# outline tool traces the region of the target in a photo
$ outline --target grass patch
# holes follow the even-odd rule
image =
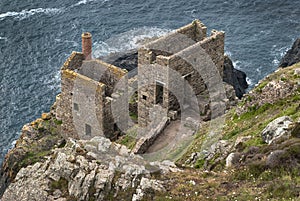
[[[34,165],[36,163],[41,161],[45,159],[45,156],[49,155],[52,152],[49,150],[44,150],[46,151],[35,152],[31,151],[26,153],[22,160],[18,163],[19,169],[21,169],[23,167],[27,167],[29,165]]]
[[[55,117],[54,120],[53,120],[56,125],[61,125],[62,124],[62,120],[57,120]]]
[[[129,114],[131,119],[135,122],[139,121],[138,120],[138,115],[136,113],[130,112],[130,114]]]
[[[121,144],[125,146],[129,149],[133,149],[137,141],[137,137],[138,127],[136,126],[134,126],[128,130],[125,135],[124,135],[120,137],[119,138],[116,142],[117,143]]]

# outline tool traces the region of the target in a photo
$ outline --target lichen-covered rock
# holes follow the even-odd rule
[[[231,167],[237,164],[238,164],[239,161],[241,157],[241,154],[239,153],[231,153],[227,156],[226,161],[226,167]]]
[[[52,200],[56,199],[67,200],[106,200],[112,196],[116,199],[123,193],[128,191],[127,196],[132,196],[131,191],[136,191],[136,188],[142,189],[145,195],[148,189],[159,190],[163,188],[159,181],[147,179],[152,171],[161,172],[169,172],[178,169],[173,163],[169,162],[156,163],[150,164],[141,157],[130,153],[125,146],[116,144],[103,137],[96,137],[90,140],[81,140],[77,141],[70,139],[67,143],[65,147],[53,150],[53,154],[47,158],[44,162],[38,162],[20,170],[14,180],[6,190],[1,201],[24,200]]]
[[[152,179],[150,179],[143,177],[141,180],[139,185],[137,189],[136,188],[136,193],[133,195],[132,200],[133,201],[138,201],[142,200],[147,191],[155,191],[162,192],[166,191],[161,181],[156,180]],[[154,196],[153,194],[152,197]]]
[[[285,135],[286,136],[288,137],[291,133],[289,129],[289,125],[293,123],[293,121],[290,117],[286,116],[284,116],[276,119],[269,123],[265,129],[263,130],[261,135],[264,142],[271,144],[273,140],[274,140]]]
[[[23,126],[20,136],[16,143],[14,148],[9,151],[6,156],[0,171],[0,198],[3,193],[5,189],[15,177],[18,172],[21,168],[34,163],[40,161],[44,160],[44,157],[50,154],[52,148],[60,146],[64,144],[64,140],[60,134],[60,123],[55,119],[53,114],[47,114],[47,119],[45,116],[44,119],[40,118],[30,123]]]
[[[219,140],[211,145],[208,149],[203,150],[203,154],[202,152],[201,155],[198,160],[204,160],[204,165],[203,167],[208,170],[212,170],[216,165],[222,161],[224,161],[233,149],[234,148],[234,144],[231,142],[227,140]]]

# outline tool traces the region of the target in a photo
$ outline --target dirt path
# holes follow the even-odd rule
[[[146,152],[147,153],[152,153],[157,151],[163,148],[169,144],[173,139],[177,133],[180,127],[181,121],[179,120],[175,120],[177,121],[171,121],[170,123],[159,136],[155,141],[154,144],[150,146]]]

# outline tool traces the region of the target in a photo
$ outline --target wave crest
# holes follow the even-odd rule
[[[90,2],[94,2],[98,0],[80,0],[80,1],[72,6],[73,7],[74,6],[78,6],[84,4],[86,4]],[[101,3],[104,3],[108,1],[109,0],[101,0]]]
[[[0,14],[0,21],[3,20],[8,17],[14,17],[16,19],[22,20],[27,18],[31,16],[39,13],[43,13],[47,15],[50,15],[58,13],[62,11],[61,9],[55,8],[37,8],[28,10],[23,10],[20,12],[11,12],[11,11],[4,13]]]
[[[166,34],[171,31],[168,29],[163,29],[155,27],[143,27],[141,28],[136,28],[118,35],[114,36],[109,39],[105,41],[101,41],[97,42],[94,43],[94,50],[93,54],[94,58],[96,58],[107,55],[107,54],[117,52],[123,52],[129,50],[138,48],[144,40],[156,37],[159,37]]]

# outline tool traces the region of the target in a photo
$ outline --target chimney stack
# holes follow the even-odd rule
[[[89,60],[92,59],[92,35],[88,32],[84,32],[82,35],[82,53],[84,54],[85,60]]]

